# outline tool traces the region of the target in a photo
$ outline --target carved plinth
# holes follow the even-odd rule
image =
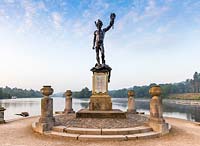
[[[128,91],[128,107],[127,112],[130,113],[136,113],[135,101],[134,96],[135,95],[134,91],[130,91],[132,90]]]
[[[6,109],[2,107],[0,107],[0,124],[1,124],[5,123],[4,116],[4,112]]]
[[[65,93],[66,98],[65,99],[65,108],[64,113],[74,113],[74,111],[72,107],[72,94],[71,90],[67,90]]]
[[[90,99],[89,106],[89,110],[100,111],[108,111],[112,110],[112,106],[111,97],[107,94],[95,94],[91,96]]]
[[[108,83],[110,75],[111,68],[108,66],[103,66],[105,67],[98,68],[94,68],[90,71],[93,71],[93,78],[92,87],[93,85],[92,92],[92,96],[90,98],[89,106],[89,110],[102,111],[107,111],[112,110],[112,105],[111,98],[108,94]]]
[[[150,95],[151,93],[152,98],[150,102],[150,112],[149,125],[154,131],[161,132],[163,134],[165,134],[169,132],[169,128],[167,123],[165,121],[163,117],[163,111],[162,100],[160,96],[162,91],[161,90],[160,86],[153,86],[149,91]]]

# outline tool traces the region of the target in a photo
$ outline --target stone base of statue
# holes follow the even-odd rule
[[[92,83],[92,96],[90,97],[89,108],[90,109],[83,109],[79,111],[76,113],[76,117],[81,118],[126,118],[126,114],[120,110],[114,110],[112,109],[112,105],[111,96],[109,96],[108,91],[108,84],[110,80],[111,68],[107,65],[98,65],[94,67],[90,70],[93,72]]]
[[[76,117],[79,118],[111,118],[115,119],[115,118],[119,119],[123,119],[127,117],[126,116],[125,112],[122,111],[118,109],[114,109],[107,111],[94,111],[87,109],[83,109],[79,110],[76,114]]]
[[[112,110],[112,106],[111,97],[107,94],[95,94],[91,96],[90,99],[89,106],[89,110],[94,111],[108,111]]]
[[[110,74],[112,69],[107,65],[100,65],[102,66],[97,66],[91,69],[92,73],[93,71],[92,84],[93,85],[92,92],[92,96],[90,97],[89,110],[104,111],[108,111],[112,110],[112,105],[111,98],[108,94],[108,83],[110,79]]]

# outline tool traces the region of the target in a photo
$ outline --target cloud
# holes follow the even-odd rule
[[[4,0],[5,3],[15,3],[15,0]]]
[[[51,13],[52,20],[55,27],[57,29],[61,28],[61,25],[63,20],[61,14],[57,12],[52,12],[54,13]]]
[[[148,2],[143,4],[145,6],[141,6],[141,3],[138,2],[138,3],[135,2],[133,3],[134,7],[131,7],[124,16],[122,16],[118,22],[119,22],[117,25],[118,31],[122,31],[125,29],[132,27],[132,29],[138,30],[137,26],[142,27],[148,27],[155,23],[157,20],[169,10],[169,6],[165,5],[158,5],[155,0],[149,0]],[[140,23],[143,26],[139,26]],[[144,7],[143,9],[141,8]]]
[[[175,24],[176,24],[176,20],[171,20],[173,21],[170,21],[166,24],[165,25],[161,25],[161,26],[157,28],[156,32],[161,33],[165,33],[169,30],[170,30],[171,27]]]

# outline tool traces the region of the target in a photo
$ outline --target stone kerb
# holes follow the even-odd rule
[[[134,96],[135,96],[135,92],[131,90],[129,90],[128,93],[128,107],[127,112],[130,113],[136,113],[135,101]]]
[[[159,132],[163,134],[169,133],[169,127],[168,123],[166,123],[163,117],[163,111],[162,98],[160,96],[162,92],[161,87],[156,85],[156,86],[151,87],[149,91],[149,92],[152,97],[151,101],[150,102],[150,112],[149,125],[154,131]]]

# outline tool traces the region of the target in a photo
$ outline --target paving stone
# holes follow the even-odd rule
[[[143,115],[131,114],[127,114],[127,118],[125,119],[107,118],[103,119],[93,118],[76,118],[75,114],[68,114],[66,115],[59,115],[55,116],[56,121],[56,125],[62,125],[68,127],[85,128],[91,128],[98,129],[102,128],[105,129],[122,128],[128,128],[141,126],[146,124],[147,126],[148,118]]]

